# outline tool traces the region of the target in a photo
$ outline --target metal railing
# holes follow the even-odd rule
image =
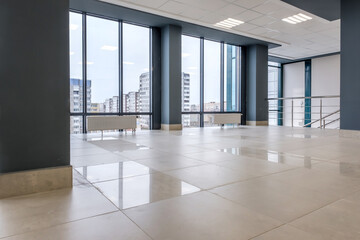
[[[298,126],[299,127],[338,128],[340,120],[340,96],[336,95],[331,95],[327,96],[298,97],[269,98],[267,99],[269,104],[269,125],[281,125],[294,127]]]

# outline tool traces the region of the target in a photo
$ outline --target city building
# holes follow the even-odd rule
[[[347,240],[360,239],[360,158],[360,79],[359,57],[360,53],[360,0],[160,0],[73,0],[51,1],[29,0],[1,0],[0,5],[0,240],[24,239],[95,240],[101,239],[142,240],[268,240],[272,239]]]

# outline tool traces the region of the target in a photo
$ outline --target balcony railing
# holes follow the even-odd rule
[[[297,97],[269,98],[267,99],[269,104],[269,125],[281,125],[295,127],[331,128],[339,128],[340,116],[340,96],[336,95],[332,95],[328,96]]]

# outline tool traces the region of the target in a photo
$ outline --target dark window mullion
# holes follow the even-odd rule
[[[224,112],[224,68],[225,70],[224,62],[225,64],[224,57],[224,42],[221,42],[220,47],[220,112]]]
[[[87,41],[86,37],[87,33],[87,23],[86,18],[87,18],[85,13],[83,13],[82,16],[82,61],[83,81],[83,115],[83,133],[87,133],[86,119],[87,113]]]
[[[204,127],[204,38],[200,38],[200,127]]]
[[[119,40],[118,44],[119,44],[118,48],[119,52],[119,107],[118,112],[119,110],[119,115],[122,115],[123,113],[123,36],[123,24],[121,20],[119,22]]]

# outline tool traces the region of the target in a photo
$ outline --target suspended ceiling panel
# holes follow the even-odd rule
[[[212,28],[279,44],[282,46],[268,50],[270,55],[288,59],[299,59],[313,56],[326,54],[340,51],[340,20],[330,21],[279,0],[174,0],[102,0],[101,1],[155,14]],[[221,29],[213,25],[228,18],[232,18],[246,22],[230,29]],[[296,24],[292,24],[282,21],[283,18],[290,17],[299,13],[303,13],[313,18],[308,21]]]

